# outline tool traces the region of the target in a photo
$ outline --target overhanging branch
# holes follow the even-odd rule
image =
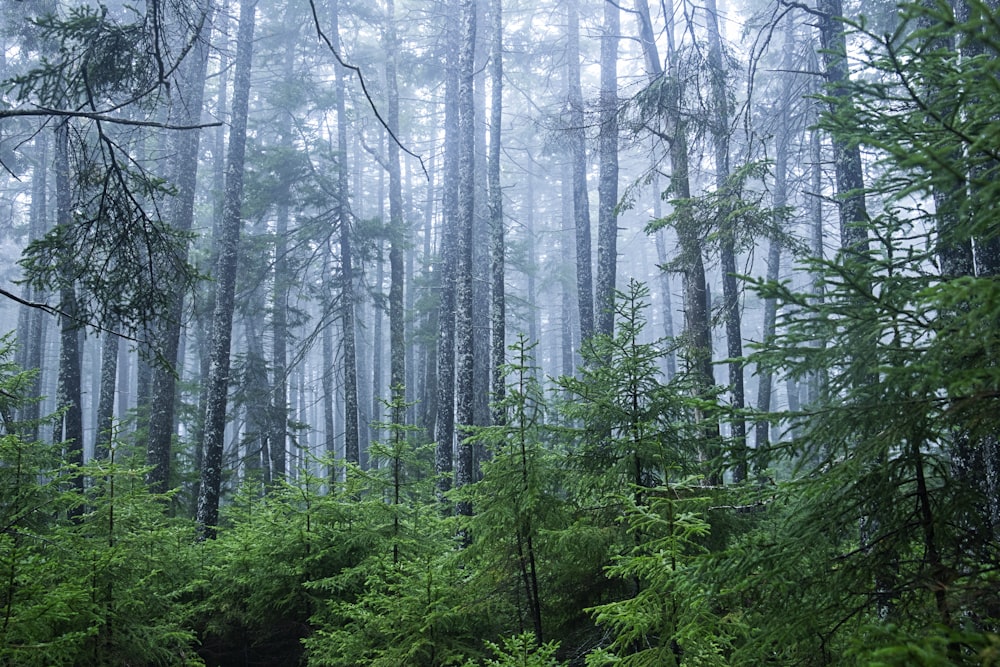
[[[0,119],[16,117],[66,117],[79,118],[122,125],[174,130],[194,130],[220,126],[222,122],[218,122],[190,125],[177,125],[153,121],[137,120],[113,116],[97,112],[75,111],[42,107],[37,107],[33,109],[14,109],[0,110]]]
[[[315,27],[317,34],[342,67],[355,73],[358,78],[363,92],[376,118],[389,135],[394,143],[406,154],[418,160],[427,180],[431,180],[428,171],[421,156],[413,152],[404,146],[382,116],[368,90],[365,80],[359,67],[346,62],[334,47],[331,41],[322,28],[318,16],[314,0],[310,0],[310,6]]]

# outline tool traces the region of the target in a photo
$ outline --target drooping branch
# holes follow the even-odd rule
[[[58,317],[63,316],[69,317],[78,323],[79,325],[89,327],[100,333],[108,333],[128,341],[136,343],[147,343],[148,341],[134,337],[122,332],[113,330],[94,322],[88,321],[71,315],[58,308],[42,302],[30,301],[0,287],[0,295],[26,307],[38,310],[45,313]]]
[[[360,68],[345,61],[321,27],[314,0],[310,0],[310,7],[314,24],[318,37],[322,40],[341,66],[351,71],[357,76],[363,92],[377,120],[386,131],[394,143],[406,154],[418,160],[426,178],[430,180],[429,173],[421,156],[415,153],[403,145],[381,114],[369,91],[365,80]]]

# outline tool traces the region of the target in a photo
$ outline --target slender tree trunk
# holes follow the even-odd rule
[[[346,91],[343,68],[338,65],[335,69],[337,136],[337,193],[336,212],[339,229],[339,244],[341,267],[340,297],[341,323],[343,342],[344,402],[345,416],[344,457],[347,462],[356,465],[360,465],[360,439],[357,356],[355,332],[355,306],[352,246],[351,242],[347,150],[347,118],[344,99]],[[339,13],[338,0],[331,0],[331,43],[339,51]]]
[[[621,31],[619,6],[613,2],[604,2],[604,23],[601,45],[600,132],[598,137],[600,164],[599,186],[597,276],[595,301],[597,333],[612,336],[614,328],[614,296],[617,266],[617,216],[619,168],[618,163],[619,128],[618,124],[617,69],[619,35]]]
[[[535,203],[535,175],[533,170],[529,170],[525,175],[526,182],[524,212],[526,244],[526,295],[528,314],[528,339],[531,344],[536,344],[539,340],[539,310],[536,277],[538,267],[536,246]]]
[[[733,458],[733,480],[738,483],[744,481],[747,475],[747,453],[746,422],[741,415],[745,405],[745,395],[739,287],[737,280],[736,253],[736,229],[728,219],[729,205],[722,210],[718,224],[720,235],[720,260],[722,272],[723,306],[727,345],[729,386],[733,416],[730,421]],[[708,39],[714,113],[711,123],[715,157],[717,191],[724,192],[729,186],[730,174],[729,153],[729,132],[730,112],[726,81],[727,69],[724,63],[716,0],[706,0]]]
[[[265,489],[280,478],[273,478],[274,468],[272,458],[275,447],[269,440],[272,425],[269,419],[271,406],[263,338],[264,325],[263,316],[266,309],[266,303],[263,285],[257,285],[247,296],[248,306],[241,310],[246,344],[245,365],[242,376],[239,380],[245,399],[246,429],[240,441],[246,445],[246,451],[242,459],[248,472],[255,476],[255,483],[262,482]],[[266,234],[265,221],[261,218],[256,226],[255,234],[259,236]]]
[[[422,398],[418,404],[420,411],[420,425],[428,439],[433,441],[436,428],[437,406],[437,342],[423,343],[422,366],[419,381],[422,385],[417,395]],[[435,192],[436,162],[432,155],[428,162],[428,176],[426,184],[426,201],[424,212],[423,262],[426,270],[432,271],[432,261]],[[438,332],[439,308],[429,308],[425,315],[425,332]],[[430,288],[440,295],[441,282],[440,271],[431,275]]]
[[[454,482],[459,487],[470,484],[475,478],[473,449],[465,440],[471,433],[467,430],[474,422],[473,372],[474,366],[472,232],[475,219],[475,192],[474,169],[475,139],[474,78],[475,70],[476,10],[474,0],[460,0],[461,47],[458,53],[458,163],[459,170],[458,211],[458,265],[456,287],[456,421],[460,430]],[[470,515],[473,509],[468,502],[461,502],[456,509],[461,514]]]
[[[662,314],[665,338],[669,347],[665,357],[666,369],[666,380],[670,380],[677,374],[676,359],[675,332],[673,318],[672,294],[669,273],[666,269],[669,260],[666,248],[665,230],[660,229],[655,234],[655,242],[659,267],[660,289],[662,293]],[[662,200],[659,179],[659,172],[654,168],[652,175],[653,199],[653,211],[654,219],[662,219]]]
[[[36,375],[30,379],[25,391],[29,397],[40,397],[42,393],[42,362],[45,339],[45,314],[38,308],[25,308],[24,323],[25,327],[23,335],[19,332],[18,339],[24,351],[22,366],[26,370],[36,371]],[[47,133],[39,133],[35,139],[36,154],[33,168],[29,236],[29,241],[40,238],[45,234],[48,221],[47,186],[49,142]],[[39,437],[38,421],[40,414],[40,402],[33,400],[27,402],[19,415],[23,424],[23,438],[28,444],[37,441]],[[43,302],[44,295],[30,288],[26,295],[32,301]]]
[[[573,206],[576,235],[576,273],[581,341],[587,341],[594,333],[594,307],[591,259],[592,252],[589,201],[587,183],[587,163],[585,123],[580,71],[579,14],[578,0],[567,0],[567,75],[568,115],[572,160]]]
[[[860,147],[840,137],[832,137],[833,152],[840,222],[841,248],[853,256],[867,251],[869,244],[866,225],[868,221]],[[820,14],[819,27],[822,62],[828,87],[826,93],[837,101],[847,100],[851,94],[848,87],[849,79],[846,39],[840,19],[843,15],[842,0],[817,0],[817,9]]]
[[[403,246],[407,240],[403,215],[402,186],[399,147],[396,140],[399,136],[399,100],[397,80],[397,55],[399,47],[395,26],[394,0],[387,0],[387,24],[384,38],[386,47],[386,77],[388,98],[387,113],[387,125],[396,138],[389,137],[388,148],[389,193],[389,243],[390,284],[389,297],[390,356],[390,398],[391,410],[390,421],[393,425],[392,436],[398,455],[398,447],[405,432],[401,427],[405,422],[405,405],[406,361],[404,334],[404,277]],[[393,458],[394,472],[398,478],[398,456]]]
[[[322,334],[322,363],[321,382],[323,395],[322,400],[325,449],[325,455],[329,461],[328,474],[327,476],[331,491],[339,480],[339,474],[336,461],[336,413],[334,401],[334,383],[335,371],[333,329],[331,322],[333,318],[333,309],[332,300],[328,294],[323,300],[322,315],[324,324]],[[324,278],[331,275],[332,256],[331,243],[327,243],[323,258],[322,274]]]
[[[82,465],[84,461],[83,453],[82,390],[80,338],[81,329],[77,317],[77,299],[74,285],[64,279],[60,291],[60,334],[61,345],[59,361],[58,386],[59,405],[64,411],[62,418],[60,440],[64,443],[67,461],[71,464]],[[61,226],[72,225],[72,210],[69,151],[69,121],[65,120],[56,125],[55,136],[56,223]],[[82,494],[84,487],[83,475],[76,475],[73,479],[73,486]],[[82,515],[83,508],[82,504],[70,512],[75,517]]]
[[[579,350],[574,344],[574,316],[573,305],[568,286],[564,286],[560,290],[561,334],[560,355],[561,359],[560,374],[568,377],[574,375],[577,365],[577,354]],[[575,230],[573,211],[573,190],[572,161],[561,164],[561,217],[563,230]],[[572,256],[574,246],[573,242],[566,238],[568,231],[559,235],[559,243],[561,251],[557,256]]]
[[[688,370],[692,378],[696,395],[706,397],[714,386],[709,296],[702,253],[702,242],[692,221],[682,220],[676,225],[680,255],[680,265],[684,276],[685,348]],[[665,104],[667,126],[664,134],[669,137],[668,153],[671,167],[671,190],[674,197],[681,200],[690,199],[688,140],[685,116],[677,85],[667,85]],[[665,32],[667,36],[669,71],[663,72],[653,36],[648,4],[643,0],[636,0],[635,7],[639,25],[640,39],[651,80],[655,81],[665,76],[673,83],[680,81],[673,35],[673,21],[669,19]],[[719,423],[698,411],[695,419],[703,425],[702,457],[706,460],[706,482],[713,487],[722,483],[722,473],[718,461]],[[672,16],[671,2],[666,4],[665,15]]]
[[[161,360],[152,368],[147,464],[151,467],[146,479],[152,492],[163,493],[168,489],[171,471],[172,445],[175,428],[175,417],[178,351],[182,321],[184,294],[178,287],[171,290],[169,311],[158,324],[160,335],[158,350]],[[203,8],[204,18],[199,28],[199,34],[192,36],[195,41],[191,55],[184,62],[178,89],[178,97],[181,107],[181,125],[197,125],[201,119],[212,22],[212,0],[205,0]],[[187,130],[174,134],[176,156],[174,180],[177,190],[171,213],[172,226],[180,232],[190,232],[193,226],[195,197],[201,130]]]
[[[791,73],[795,44],[792,22],[787,21],[784,28],[784,34],[782,68],[784,72],[781,96],[777,102],[777,135],[775,139],[775,154],[773,206],[780,214],[779,225],[784,222],[784,214],[780,213],[787,204],[788,151],[791,129],[790,111],[793,103],[793,88],[794,80]],[[770,422],[766,418],[755,422],[755,468],[759,471],[766,469]],[[768,368],[761,368],[758,373],[757,411],[763,415],[771,410],[773,387],[773,372]],[[780,275],[781,248],[779,238],[773,235],[769,239],[767,266],[767,281],[777,281]],[[776,334],[777,303],[775,298],[766,298],[764,304],[763,331],[762,339],[766,342]]]
[[[488,161],[489,202],[491,231],[492,302],[491,306],[492,378],[491,397],[493,402],[492,419],[494,424],[501,425],[505,423],[505,412],[501,405],[505,395],[505,377],[503,368],[506,356],[505,258],[503,207],[500,167],[501,143],[503,63],[503,27],[502,20],[503,0],[493,0],[490,29],[492,50],[490,68],[491,96],[490,137]]]
[[[438,494],[442,494],[451,487],[452,480],[455,427],[456,355],[456,337],[459,248],[459,155],[461,143],[458,136],[459,64],[457,54],[461,47],[461,33],[452,21],[448,23],[447,34],[447,63],[445,97],[445,137],[443,191],[442,198],[443,228],[440,245],[441,262],[440,271],[440,300],[438,320],[439,332],[437,354],[437,413],[435,428],[435,471],[438,476]],[[449,13],[453,16],[459,9],[456,0],[450,0]]]
[[[221,487],[228,386],[230,377],[230,356],[237,262],[240,236],[247,120],[249,101],[256,0],[241,0],[232,109],[232,123],[228,149],[224,209],[219,246],[219,257],[216,272],[217,287],[211,338],[211,355],[205,418],[204,456],[201,469],[201,480],[196,517],[202,538],[214,538],[217,525]]]
[[[284,478],[287,472],[286,457],[288,422],[287,380],[288,374],[287,350],[288,346],[288,292],[293,279],[289,262],[287,241],[291,192],[290,176],[286,173],[280,176],[280,181],[275,222],[275,253],[273,271],[272,317],[272,367],[271,404],[268,412],[271,416],[270,431],[268,439],[270,445],[271,479],[276,482]],[[291,124],[291,109],[281,112],[279,127],[280,142],[283,154],[290,155],[294,149]],[[284,74],[286,80],[291,81],[295,75],[295,39],[290,39],[285,51]],[[285,25],[291,37],[298,37],[294,26]]]
[[[383,291],[385,279],[384,272],[384,243],[382,239],[377,239],[375,253],[376,258],[375,297],[372,306],[372,338],[371,411],[369,425],[371,443],[379,442],[381,438],[382,408],[384,372],[383,367],[383,353],[384,349],[383,332],[383,313],[386,299]],[[383,189],[380,176],[379,201],[383,199]],[[369,465],[363,452],[362,457],[362,464],[366,469]]]

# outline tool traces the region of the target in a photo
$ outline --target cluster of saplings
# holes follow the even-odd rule
[[[369,470],[333,466],[332,478],[299,477],[294,483],[245,482],[227,504],[215,539],[199,540],[197,527],[171,495],[151,495],[144,483],[143,456],[124,442],[79,469],[63,464],[61,446],[22,440],[18,424],[4,421],[0,472],[0,665],[97,665],[912,665],[997,664],[997,543],[973,481],[936,442],[971,415],[960,406],[925,412],[936,391],[886,371],[877,383],[848,385],[790,421],[796,437],[751,456],[749,482],[708,486],[731,459],[717,425],[731,418],[716,398],[693,395],[683,373],[666,382],[659,369],[666,342],[643,343],[645,288],[635,282],[618,298],[616,334],[592,339],[577,378],[558,378],[544,392],[523,337],[510,348],[503,423],[467,433],[463,443],[488,453],[479,481],[445,493],[433,472],[433,447],[404,425],[385,424],[386,441],[372,446]],[[834,303],[873,323],[899,318],[898,312],[853,301],[833,289],[818,311]],[[1,394],[5,416],[21,400],[26,375],[5,362]],[[861,272],[873,279],[892,260],[872,255],[869,261],[830,266],[830,276]],[[807,339],[791,324],[786,333],[758,352],[758,363]],[[857,348],[830,328],[824,355],[857,358]],[[903,365],[935,363],[934,342]],[[886,413],[886,401],[902,402],[904,392],[916,410]],[[876,338],[873,353],[897,354],[900,348]],[[989,434],[974,427],[964,434],[973,441]],[[452,511],[462,502],[472,506],[469,517]],[[80,475],[85,482],[82,496],[72,481]]]

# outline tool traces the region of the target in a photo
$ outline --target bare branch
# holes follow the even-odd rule
[[[0,296],[8,298],[24,306],[38,310],[54,316],[63,316],[68,317],[82,326],[89,327],[101,333],[109,333],[125,340],[136,343],[144,343],[148,344],[148,342],[85,320],[79,318],[68,314],[60,309],[44,303],[29,301],[0,287]]]
[[[359,67],[346,62],[334,47],[330,39],[321,28],[314,0],[309,0],[311,10],[315,28],[318,35],[326,45],[328,49],[334,56],[340,65],[356,74],[360,83],[363,92],[374,114],[379,122],[388,133],[395,144],[405,153],[418,160],[427,180],[431,180],[428,171],[421,156],[413,152],[404,146],[383,118],[368,90],[365,80]]]
[[[222,122],[217,122],[192,125],[177,125],[159,122],[130,119],[112,116],[97,112],[75,111],[42,107],[37,107],[33,109],[16,109],[0,110],[0,119],[14,117],[65,117],[80,118],[122,125],[145,127],[173,130],[193,130],[219,126]]]

